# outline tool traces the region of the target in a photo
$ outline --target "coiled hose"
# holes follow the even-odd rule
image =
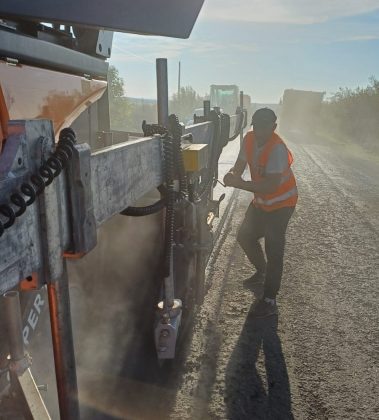
[[[178,118],[175,114],[171,114],[168,120],[169,130],[157,124],[146,124],[145,119],[142,124],[142,128],[145,136],[152,136],[156,134],[162,135],[163,145],[164,170],[166,183],[167,183],[167,174],[172,181],[172,186],[174,193],[174,201],[183,198],[188,195],[188,186],[184,164],[181,143],[182,128],[179,122]],[[166,191],[160,186],[160,191],[163,196],[160,200],[151,205],[142,207],[137,207],[129,206],[119,214],[129,216],[138,217],[150,215],[160,211],[168,204],[168,186]],[[174,192],[174,180],[179,179],[179,193]],[[168,175],[165,171],[169,171]]]
[[[183,154],[181,144],[182,128],[179,122],[178,118],[175,114],[171,114],[168,119],[169,130],[172,135],[173,140],[174,158],[174,163],[177,176],[179,180],[179,191],[181,198],[188,195],[188,185],[184,163]]]
[[[70,128],[65,128],[60,133],[59,140],[55,150],[52,155],[44,162],[36,172],[30,176],[30,181],[22,183],[18,191],[12,194],[8,200],[13,204],[4,203],[0,205],[0,213],[9,220],[5,222],[0,222],[0,237],[3,235],[4,231],[14,225],[16,218],[21,216],[26,210],[28,206],[30,206],[34,203],[38,196],[42,194],[47,186],[51,184],[53,181],[62,171],[67,166],[69,161],[72,156],[76,141],[76,136],[74,131]],[[14,207],[18,208],[16,211]]]
[[[175,219],[175,207],[176,195],[174,183],[175,179],[175,150],[173,138],[167,134],[163,139],[164,165],[165,180],[167,192],[166,199],[165,231],[164,244],[164,252],[163,273],[164,277],[168,277],[170,275],[171,265],[171,250],[174,239]]]

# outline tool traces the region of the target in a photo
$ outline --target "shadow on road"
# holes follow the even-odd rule
[[[229,361],[226,372],[226,381],[225,400],[229,419],[293,419],[291,407],[291,399],[290,388],[286,366],[279,337],[277,333],[278,320],[277,316],[264,319],[255,319],[252,314],[252,308],[250,308],[241,334]],[[260,370],[263,374],[259,373],[258,363],[263,363],[262,359],[258,360],[261,351],[263,351],[264,363]]]

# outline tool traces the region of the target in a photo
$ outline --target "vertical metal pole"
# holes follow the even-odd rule
[[[7,291],[3,296],[4,312],[5,324],[7,329],[9,344],[9,348],[10,356],[12,361],[17,361],[22,360],[25,356],[22,328],[21,307],[20,309],[19,293],[16,291]]]
[[[165,286],[165,308],[172,308],[174,305],[175,292],[174,288],[173,259],[173,246],[171,246],[170,254],[170,272],[168,276],[164,278]]]
[[[163,58],[157,58],[156,61],[157,88],[157,98],[158,120],[158,124],[165,126],[167,126],[168,120],[168,87],[167,64],[167,59]]]
[[[209,120],[208,119],[210,112],[211,107],[210,104],[210,100],[204,100],[203,103],[203,111],[205,119],[205,120]]]
[[[243,98],[243,91],[240,91],[240,108],[242,113],[243,111],[243,107],[244,103]],[[241,127],[240,138],[240,144],[242,147],[243,141],[243,128],[242,129]],[[243,125],[242,123],[242,128],[243,126]]]
[[[57,385],[60,414],[62,420],[74,420],[79,419],[79,407],[75,357],[74,350],[71,319],[68,283],[66,264],[64,264],[63,274],[59,281],[48,283],[48,292],[51,327]]]

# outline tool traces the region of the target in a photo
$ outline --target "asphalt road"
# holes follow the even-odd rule
[[[295,156],[294,170],[298,181],[300,198],[297,210],[289,226],[282,288],[279,297],[279,316],[257,322],[250,314],[251,306],[260,291],[247,288],[242,281],[252,273],[252,268],[235,241],[235,234],[251,198],[248,193],[238,192],[224,224],[218,245],[208,267],[208,294],[204,305],[198,314],[193,337],[183,364],[182,373],[171,385],[175,400],[170,419],[379,419],[378,385],[379,333],[378,297],[379,293],[379,244],[378,225],[379,187],[377,183],[379,172],[378,160],[355,156],[343,147],[332,147],[315,139],[303,138],[297,134],[288,143]]]

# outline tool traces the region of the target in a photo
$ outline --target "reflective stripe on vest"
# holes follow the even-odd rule
[[[255,199],[257,203],[262,205],[269,206],[276,203],[283,201],[295,195],[297,195],[297,187],[294,187],[293,189],[281,195],[275,197],[275,198],[267,200],[265,200],[260,197],[256,197]]]
[[[293,162],[293,158],[291,153],[281,139],[275,132],[269,141],[264,145],[259,157],[256,161],[256,165],[254,165],[254,142],[255,140],[253,131],[249,131],[246,135],[245,142],[247,161],[250,168],[251,178],[253,182],[260,182],[264,177],[267,164],[271,153],[275,146],[281,144],[285,146],[287,151],[288,167],[282,174],[282,177],[276,190],[272,193],[254,193],[254,201],[255,206],[267,211],[275,210],[284,207],[291,207],[296,205],[298,195],[295,178],[290,167]]]

